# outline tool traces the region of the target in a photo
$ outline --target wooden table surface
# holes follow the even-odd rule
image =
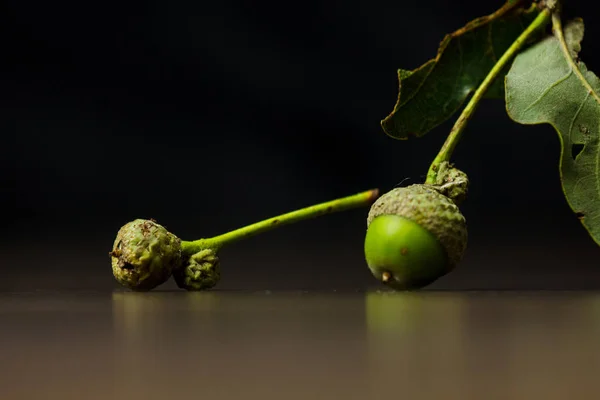
[[[428,291],[409,293],[367,292],[260,292],[218,291],[199,293],[160,291],[146,293],[116,292],[43,292],[0,293],[0,396],[1,400],[24,399],[178,399],[333,399],[529,399],[600,399],[600,292],[470,292]]]

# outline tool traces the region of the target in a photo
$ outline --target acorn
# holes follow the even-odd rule
[[[181,267],[173,271],[173,277],[178,287],[190,291],[198,291],[212,289],[219,281],[221,276],[220,267],[220,260],[216,250],[209,248],[205,248],[192,255],[186,260]]]
[[[459,173],[453,168],[448,168],[438,179],[437,184],[414,184],[406,187],[396,188],[386,193],[373,203],[368,214],[364,250],[367,264],[374,277],[391,288],[398,290],[418,289],[427,286],[454,269],[462,260],[467,244],[467,230],[466,221],[457,204],[465,198],[468,181],[464,173]]]
[[[110,253],[113,275],[120,284],[135,291],[148,291],[164,283],[171,277],[173,270],[178,268],[182,260],[182,247],[181,240],[161,225],[152,220],[144,219],[136,219],[121,227],[113,244],[113,248]]]

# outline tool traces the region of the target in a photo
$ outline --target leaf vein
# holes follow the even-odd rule
[[[561,83],[565,81],[572,75],[573,71],[571,68],[570,70],[566,75],[562,77],[558,80],[554,82],[550,85],[540,94],[538,98],[529,105],[524,111],[524,113],[528,111],[542,100],[543,100],[546,95],[553,89]]]
[[[580,113],[583,108],[584,105],[588,98],[589,98],[590,94],[588,91],[585,96],[581,102],[578,108],[575,113],[571,119],[571,121],[568,132],[569,136],[569,138],[571,138],[574,124]]]

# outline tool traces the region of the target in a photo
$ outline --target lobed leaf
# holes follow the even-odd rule
[[[582,19],[575,19],[565,26],[564,33],[566,48],[561,47],[558,37],[550,36],[524,51],[516,57],[505,79],[506,91],[506,104],[508,115],[515,121],[522,124],[551,124],[559,135],[561,145],[560,170],[563,191],[569,204],[596,243],[600,243],[600,79],[578,59],[584,32],[584,25]]]
[[[529,24],[533,21],[539,12],[534,6],[526,10],[519,6],[520,1],[509,0],[498,10],[490,15],[478,18],[470,22],[462,28],[446,36],[440,44],[436,58],[428,61],[413,71],[398,69],[399,92],[394,109],[380,124],[386,134],[397,139],[406,139],[410,136],[420,137],[452,116],[462,105],[468,96],[477,88],[500,57]],[[504,98],[503,79],[497,79],[485,96],[489,98]]]

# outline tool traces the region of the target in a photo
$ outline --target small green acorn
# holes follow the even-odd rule
[[[396,188],[384,194],[372,205],[367,218],[367,230],[364,246],[366,262],[373,275],[379,280],[390,287],[399,290],[417,289],[428,285],[454,269],[462,259],[467,246],[467,228],[465,218],[459,209],[454,199],[460,202],[465,198],[468,181],[464,173],[457,173],[455,169],[449,168],[438,178],[439,184],[415,184],[401,188]]]

